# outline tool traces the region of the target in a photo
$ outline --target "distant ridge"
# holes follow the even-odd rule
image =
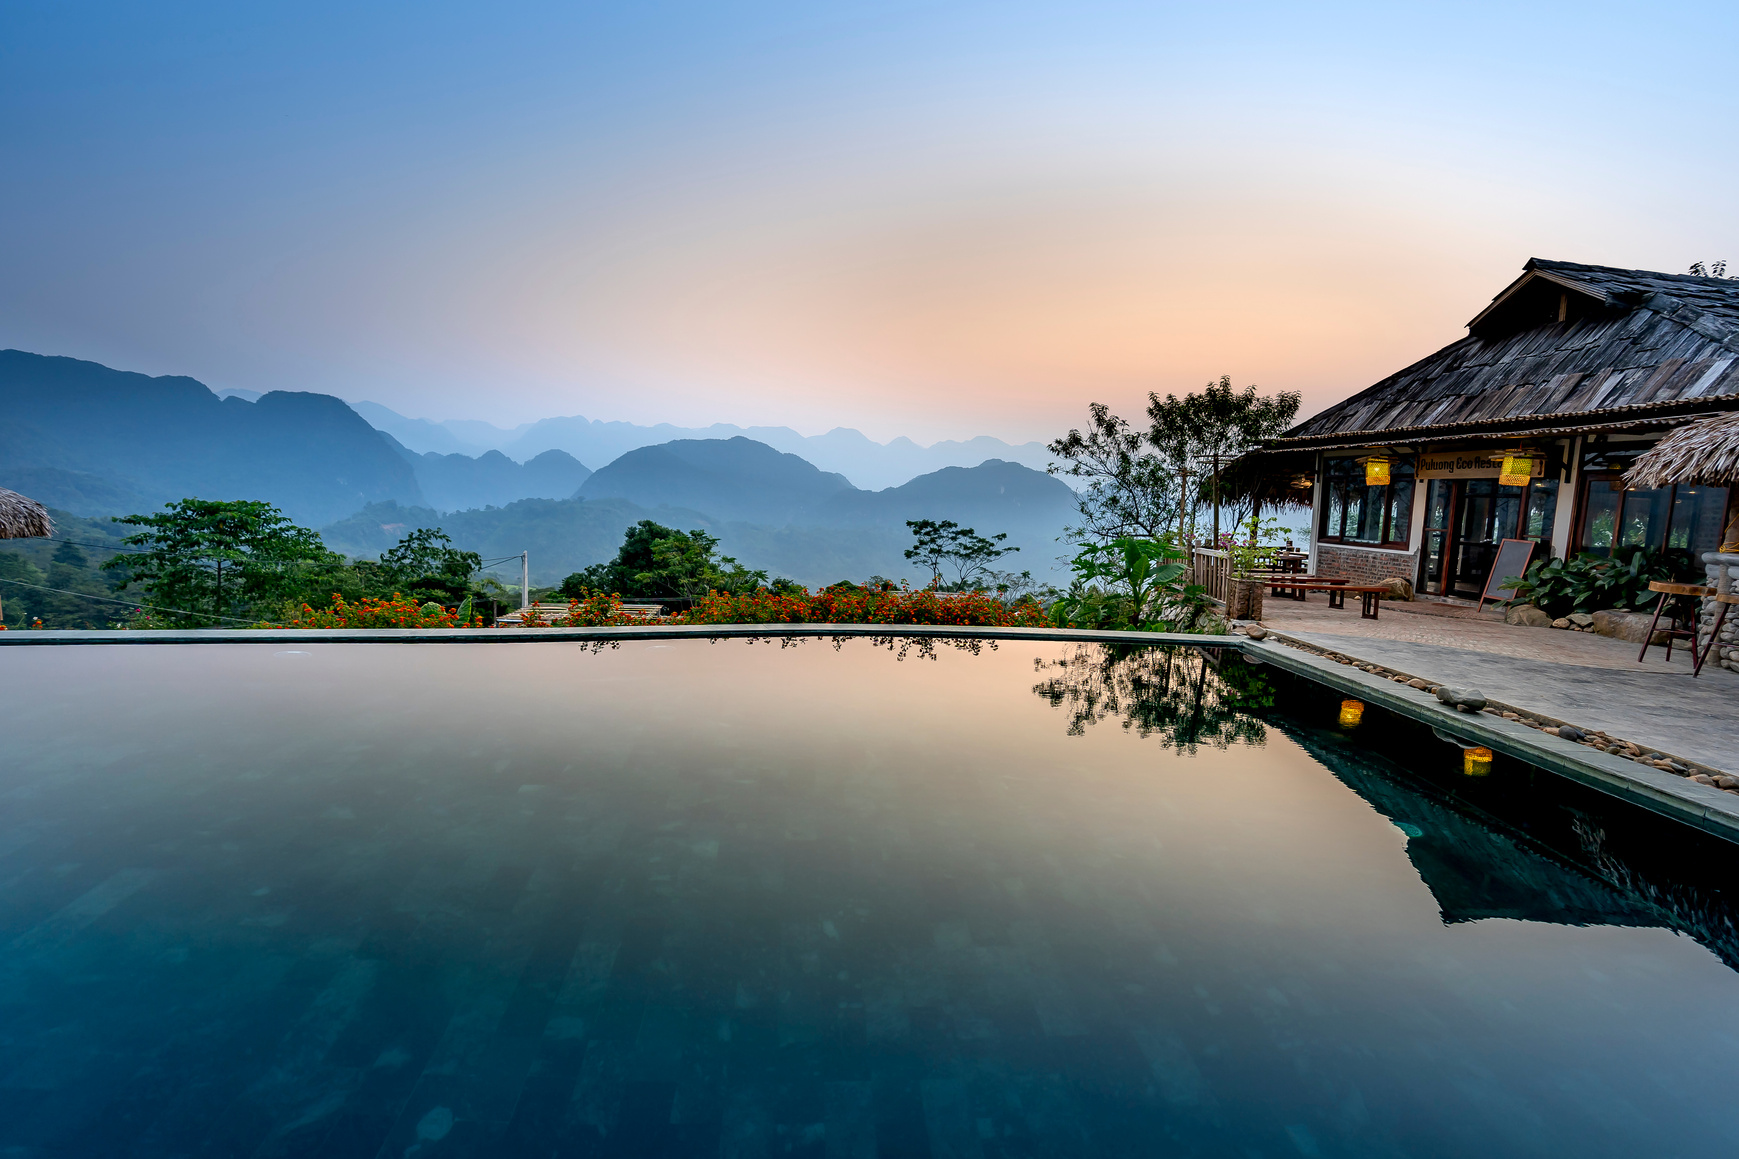
[[[262,499],[276,504],[298,521],[315,524],[344,516],[369,503],[390,500],[418,503],[423,500],[412,469],[385,438],[338,398],[314,393],[272,391],[251,402],[241,397],[220,398],[198,380],[183,376],[151,377],[76,359],[5,350],[0,360],[0,483],[79,515],[119,514],[185,497]]]
[[[854,490],[845,476],[822,471],[798,456],[780,452],[763,443],[739,436],[722,440],[679,440],[631,451],[591,475],[579,491],[580,498],[624,498],[646,507],[665,505],[691,507],[721,521],[783,526],[840,494]]]
[[[724,550],[751,566],[813,586],[844,579],[863,580],[874,574],[921,584],[927,580],[902,554],[912,541],[907,519],[949,519],[987,535],[1008,534],[1007,544],[1022,549],[1002,562],[1003,570],[1029,570],[1040,580],[1063,580],[1058,538],[1076,511],[1073,492],[1055,478],[1014,463],[992,460],[971,468],[949,467],[874,493],[853,488],[843,478],[753,440],[737,437],[725,440],[685,440],[634,450],[592,474],[571,501],[528,499],[497,507],[451,512],[378,505],[323,532],[333,547],[354,554],[379,552],[414,526],[442,526],[460,547],[489,557],[531,550],[534,583],[551,583],[614,554],[622,531],[642,517],[684,529],[700,528],[719,536]]]
[[[520,462],[551,449],[562,449],[588,465],[606,464],[637,448],[683,440],[722,440],[740,436],[761,442],[779,451],[800,456],[822,470],[842,474],[857,487],[873,490],[899,485],[919,475],[950,466],[972,467],[989,459],[1001,459],[1042,471],[1052,459],[1042,442],[1012,444],[986,435],[963,441],[947,440],[924,447],[905,437],[879,444],[853,428],[835,428],[822,435],[804,436],[788,427],[740,427],[730,423],[690,429],[669,424],[643,426],[627,422],[592,420],[582,416],[554,417],[508,429],[473,420],[435,421],[409,418],[376,403],[360,401],[350,404],[365,419],[415,452],[462,453],[475,456],[493,448]]]

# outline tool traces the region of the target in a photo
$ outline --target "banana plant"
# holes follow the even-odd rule
[[[1111,627],[1118,619],[1139,630],[1171,630],[1172,622],[1161,618],[1160,613],[1174,607],[1188,614],[1198,609],[1206,594],[1202,587],[1183,582],[1188,569],[1186,558],[1167,538],[1118,537],[1103,543],[1084,544],[1071,564],[1076,579],[1068,592],[1056,602],[1060,617],[1066,623],[1093,622],[1093,626]]]

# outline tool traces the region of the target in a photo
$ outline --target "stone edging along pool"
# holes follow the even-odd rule
[[[1234,648],[1251,657],[1552,772],[1739,844],[1739,797],[1488,714],[1459,712],[1420,690],[1272,641],[1246,637],[1040,628],[987,628],[916,625],[847,624],[769,624],[714,626],[644,626],[607,628],[475,629],[109,631],[0,631],[0,647],[245,643],[284,646],[307,643],[583,643],[654,639],[755,639],[897,637]]]

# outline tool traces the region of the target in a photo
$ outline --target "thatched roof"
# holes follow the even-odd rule
[[[1674,431],[1638,458],[1623,478],[1627,487],[1654,488],[1676,483],[1704,484],[1726,486],[1739,480],[1739,413],[1720,415],[1690,423]]]
[[[1530,258],[1521,275],[1469,324],[1468,336],[1309,418],[1269,446],[1312,449],[1459,438],[1486,439],[1527,432],[1592,429],[1612,430],[1643,423],[1662,430],[1691,412],[1701,415],[1739,409],[1739,280],[1659,273]]]
[[[48,537],[53,534],[53,524],[45,507],[35,501],[10,490],[0,488],[0,538],[17,538]]]

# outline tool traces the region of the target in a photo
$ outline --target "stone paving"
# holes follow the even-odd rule
[[[1646,662],[1637,663],[1638,645],[1593,634],[1505,625],[1500,612],[1425,602],[1384,602],[1379,620],[1362,619],[1356,605],[1330,610],[1323,595],[1305,602],[1266,599],[1262,624],[1323,648],[1440,682],[1477,688],[1495,699],[1730,772],[1738,770],[1739,674],[1709,666],[1694,680],[1688,650],[1675,646],[1670,665],[1662,648],[1650,648]]]

